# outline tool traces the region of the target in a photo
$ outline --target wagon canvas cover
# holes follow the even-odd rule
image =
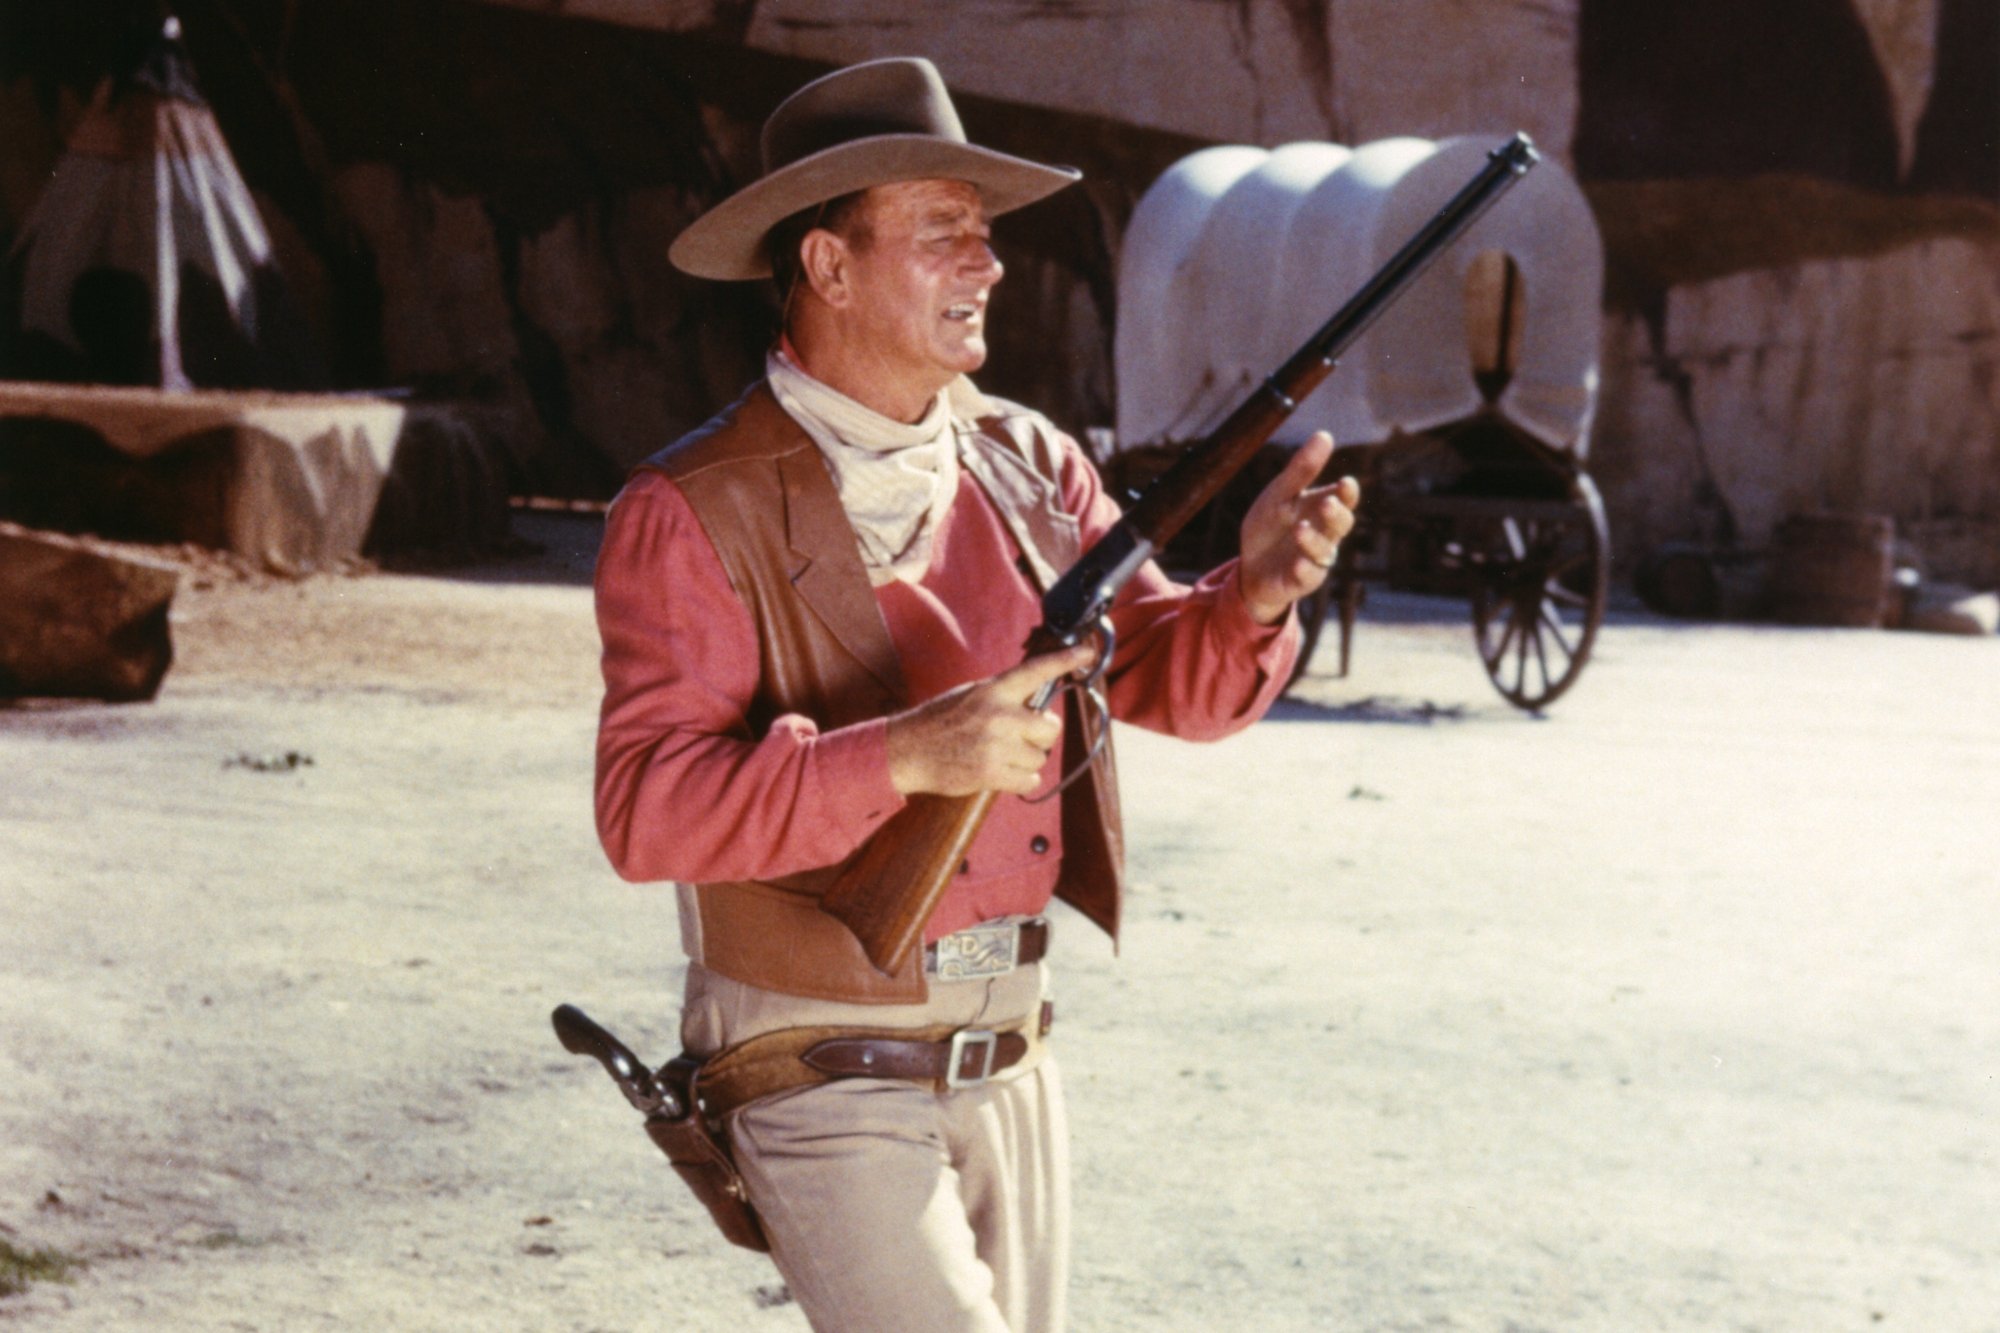
[[[1266,149],[1231,144],[1202,150],[1174,165],[1142,198],[1128,230],[1120,266],[1115,360],[1118,386],[1117,448],[1197,440],[1306,339],[1480,167],[1499,137],[1466,136],[1438,141],[1396,137],[1355,148],[1310,141]],[[1533,438],[1582,456],[1597,394],[1602,247],[1588,204],[1571,177],[1545,161],[1450,250],[1351,349],[1338,371],[1299,408],[1276,438],[1291,445],[1324,428],[1343,444],[1363,444],[1468,418],[1486,404],[1474,372],[1477,331],[1502,322],[1491,304],[1503,299],[1502,284],[1474,281],[1475,259],[1498,250],[1515,268],[1516,340],[1508,351],[1510,377],[1491,408]]]

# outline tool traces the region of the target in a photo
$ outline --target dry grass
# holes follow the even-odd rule
[[[25,1291],[32,1282],[69,1282],[73,1272],[86,1266],[84,1261],[56,1250],[43,1248],[23,1249],[4,1239],[0,1239],[0,1297],[13,1296]]]

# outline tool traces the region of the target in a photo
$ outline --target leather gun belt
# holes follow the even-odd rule
[[[1052,1025],[1052,1006],[1044,1002],[1038,1014],[1012,1024],[989,1028],[862,1029],[847,1027],[800,1027],[770,1032],[731,1046],[702,1062],[693,1084],[695,1104],[704,1118],[717,1123],[747,1103],[794,1089],[852,1077],[902,1079],[928,1084],[941,1093],[980,1086],[991,1077],[1021,1063],[1037,1047]]]

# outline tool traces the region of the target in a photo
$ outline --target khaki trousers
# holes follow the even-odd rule
[[[778,1268],[814,1329],[830,1333],[1058,1333],[1064,1322],[1069,1247],[1068,1134],[1058,1073],[1048,1052],[1038,1046],[1023,1062],[980,1086],[941,1093],[907,1080],[845,1079],[768,1099],[739,1110],[729,1124],[736,1161],[764,1224]],[[884,1028],[1003,1025],[1036,1015],[1044,996],[1044,968],[1035,964],[999,978],[932,984],[929,1002],[917,1005],[852,1005],[787,996],[743,985],[690,963],[682,1035],[687,1050],[702,1055],[767,1031],[812,1024]]]

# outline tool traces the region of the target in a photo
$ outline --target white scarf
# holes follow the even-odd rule
[[[928,568],[935,531],[955,497],[959,481],[954,424],[945,393],[941,391],[924,417],[915,424],[903,424],[872,410],[812,377],[777,349],[767,356],[767,379],[778,402],[818,445],[827,461],[837,493],[856,532],[863,561],[873,585],[881,586],[898,579],[911,583],[919,581]]]

